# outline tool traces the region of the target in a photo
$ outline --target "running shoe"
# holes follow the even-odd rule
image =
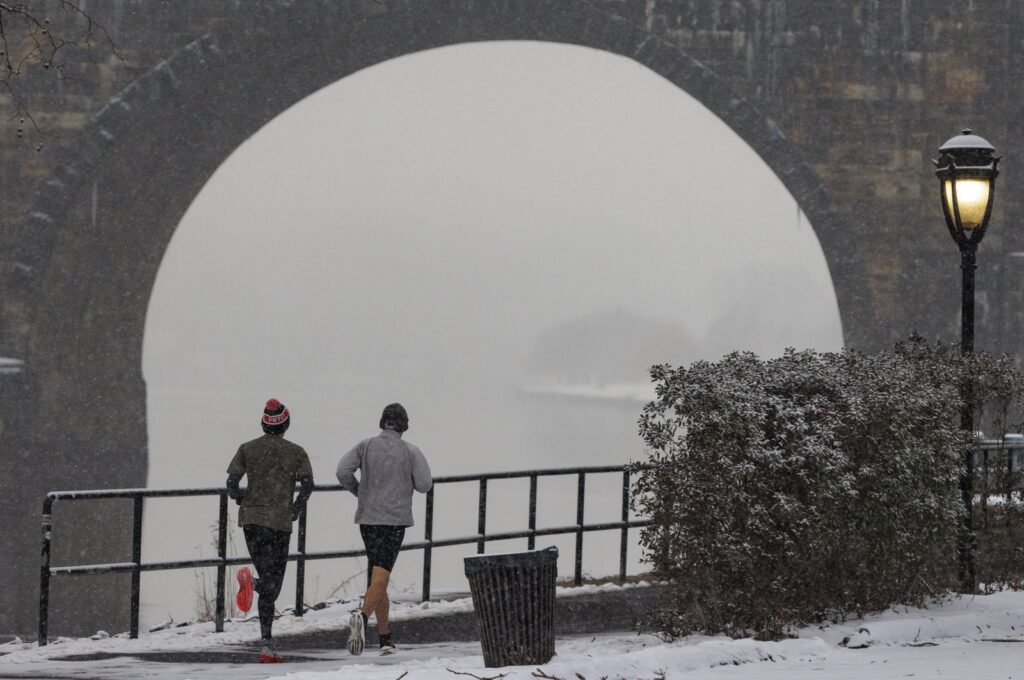
[[[383,656],[394,654],[397,650],[391,639],[391,634],[380,634],[380,655]]]
[[[262,648],[258,660],[259,663],[282,663],[284,658],[276,651],[275,646],[272,640],[263,639],[262,644]]]
[[[237,578],[239,585],[239,589],[236,595],[236,604],[239,610],[246,614],[250,610],[253,602],[254,586],[252,575],[249,567],[241,567],[237,573]]]
[[[350,633],[348,641],[348,650],[353,655],[361,655],[365,645],[365,622],[361,611],[352,612],[350,619]]]

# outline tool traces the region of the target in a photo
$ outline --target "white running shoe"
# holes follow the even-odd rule
[[[363,617],[361,611],[355,611],[350,617],[350,634],[348,642],[348,650],[353,655],[361,655],[365,645],[365,629]]]
[[[387,643],[389,644],[383,644],[380,648],[380,656],[393,655],[397,650],[393,644]]]

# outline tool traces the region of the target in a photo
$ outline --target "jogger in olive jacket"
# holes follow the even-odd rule
[[[243,529],[248,550],[259,577],[254,581],[246,567],[238,572],[240,585],[239,606],[246,611],[251,603],[253,589],[259,595],[258,608],[263,647],[259,660],[265,663],[281,662],[272,641],[272,626],[276,600],[280,592],[286,568],[292,524],[304,507],[313,489],[313,474],[308,456],[303,448],[284,439],[283,435],[290,425],[290,415],[286,407],[274,398],[266,403],[261,422],[265,435],[241,445],[227,469],[227,493],[240,503],[239,524]],[[244,492],[238,487],[243,474],[247,477],[247,488]],[[293,500],[296,482],[301,484],[300,494]]]

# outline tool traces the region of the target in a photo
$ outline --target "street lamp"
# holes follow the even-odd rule
[[[974,285],[977,248],[985,233],[991,213],[994,196],[994,186],[999,158],[995,156],[992,145],[969,129],[964,129],[960,134],[948,140],[939,150],[940,158],[934,162],[940,183],[940,196],[947,226],[961,253],[962,287],[961,350],[964,355],[972,354],[974,347]],[[973,591],[975,584],[975,542],[972,513],[974,464],[973,448],[967,452],[960,486],[965,512],[965,536],[960,551],[960,578],[962,591]],[[973,443],[974,435],[972,392],[969,385],[964,383],[964,403],[961,413],[961,428],[969,433]]]

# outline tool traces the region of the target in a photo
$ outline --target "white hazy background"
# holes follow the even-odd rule
[[[635,425],[650,388],[645,370],[654,363],[684,364],[742,348],[777,356],[788,346],[838,350],[843,339],[834,291],[816,234],[780,181],[745,143],[696,100],[634,61],[588,48],[545,43],[511,42],[460,45],[418,53],[368,68],[319,91],[278,116],[231,155],[197,196],[170,243],[154,288],[147,320],[143,360],[148,389],[150,487],[218,486],[239,443],[258,436],[263,401],[274,395],[293,413],[288,438],[307,448],[318,483],[333,483],[337,459],[357,441],[374,433],[382,406],[400,400],[412,416],[408,439],[423,448],[436,475],[564,466],[622,464],[645,455]],[[214,555],[217,499],[147,500],[143,552],[146,561]],[[143,624],[193,617],[201,578],[212,588],[214,569],[143,574]],[[351,495],[325,492],[312,499],[308,550],[361,548]],[[438,486],[434,535],[437,539],[476,532],[476,484]],[[353,559],[309,563],[306,602],[360,592],[364,563]],[[494,531],[526,528],[528,483],[524,480],[490,483],[487,529]],[[540,481],[539,527],[575,523],[575,477]],[[619,519],[621,477],[608,475],[587,479],[587,522]],[[618,572],[618,533],[586,535],[584,570],[594,577]],[[465,588],[460,561],[474,546],[435,550],[434,589]],[[393,578],[397,590],[420,588],[422,554],[402,553]],[[561,547],[560,572],[571,574],[573,538],[537,540]],[[406,540],[422,539],[423,496],[415,499],[417,523]],[[293,564],[277,608],[293,605]],[[635,539],[630,546],[630,571],[642,571]],[[233,554],[245,554],[241,531],[233,526]],[[493,551],[526,548],[524,540],[493,545]]]

